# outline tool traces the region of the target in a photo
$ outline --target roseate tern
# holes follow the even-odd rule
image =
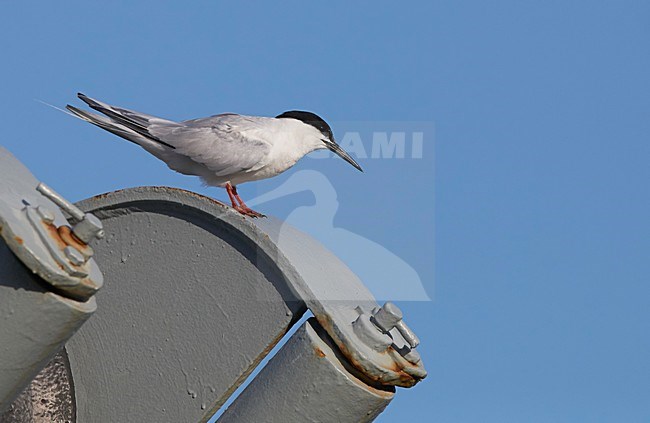
[[[227,191],[233,208],[242,214],[252,217],[263,217],[263,215],[249,208],[238,195],[237,184],[273,177],[287,170],[306,154],[319,149],[329,149],[362,172],[360,165],[336,143],[329,125],[316,114],[304,111],[289,111],[275,117],[260,117],[226,113],[208,117],[177,122],[109,105],[79,93],[78,97],[93,109],[101,112],[104,116],[88,112],[67,104],[67,109],[79,118],[136,144],[166,163],[169,168],[183,174],[199,176],[206,185],[224,187]]]

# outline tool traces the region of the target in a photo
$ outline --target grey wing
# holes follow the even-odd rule
[[[68,105],[67,109],[78,117],[113,133],[135,143],[142,145],[138,135],[148,140],[173,149],[174,147],[157,138],[148,132],[148,127],[155,123],[170,125],[178,125],[178,123],[146,114],[112,106],[87,96],[82,93],[77,93],[78,97],[92,108],[107,116],[108,120],[97,115],[83,111],[72,106]]]
[[[109,105],[79,93],[79,98],[106,117],[87,112],[68,105],[67,108],[78,117],[139,145],[152,154],[165,162],[171,169],[186,174],[199,176],[208,184],[220,184],[228,180],[229,176],[254,171],[264,166],[271,146],[265,141],[263,124],[268,118],[252,117],[233,114],[226,114],[180,122],[176,122],[134,111]]]
[[[254,171],[264,166],[271,146],[263,137],[262,118],[250,117],[232,114],[225,114],[206,118],[182,122],[175,125],[153,122],[147,128],[149,133],[174,148],[173,152],[187,157],[194,162],[202,164],[206,167],[215,175],[219,177]]]

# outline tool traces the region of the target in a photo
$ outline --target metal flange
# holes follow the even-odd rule
[[[71,298],[85,300],[91,297],[103,284],[103,277],[96,263],[92,258],[93,252],[88,243],[93,239],[103,236],[101,222],[93,215],[85,214],[51,189],[37,180],[28,169],[6,150],[0,146],[0,166],[3,170],[3,178],[0,184],[0,233],[12,252],[29,268],[57,291]],[[76,220],[75,226],[71,227],[59,208],[60,206]]]

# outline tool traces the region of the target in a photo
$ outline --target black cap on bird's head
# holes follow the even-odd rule
[[[312,126],[319,130],[323,136],[322,140],[327,148],[335,153],[359,170],[363,172],[363,170],[357,162],[346,152],[338,145],[334,139],[332,131],[329,125],[320,117],[312,112],[302,111],[287,111],[275,117],[278,118],[288,118],[295,119]]]

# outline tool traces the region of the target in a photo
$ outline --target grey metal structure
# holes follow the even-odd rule
[[[103,235],[101,223],[93,215],[85,214],[36,179],[26,168],[7,151],[0,147],[0,168],[3,172],[0,187],[0,234],[5,242],[0,242],[0,416],[9,409],[12,403],[61,349],[65,343],[95,311],[96,304],[93,294],[102,286],[102,275],[92,257],[93,251],[88,242]],[[61,206],[68,212],[73,213],[77,220],[72,229],[57,206]],[[67,384],[60,378],[55,378],[60,393]]]
[[[276,219],[253,220],[242,216],[217,201],[178,189],[145,187],[119,191],[90,198],[76,205],[83,211],[75,217],[96,216],[103,224],[105,236],[93,245],[94,256],[105,277],[104,287],[95,295],[100,306],[93,317],[66,343],[69,377],[74,381],[74,422],[110,421],[168,422],[207,421],[309,308],[315,317],[303,324],[218,421],[347,422],[372,421],[393,398],[396,386],[411,387],[427,375],[415,348],[420,341],[403,321],[400,310],[390,302],[380,307],[362,283],[344,264],[313,239]]]
[[[372,422],[384,409],[393,398],[395,391],[395,387],[368,384],[367,379],[356,370],[340,352],[329,336],[314,318],[310,318],[298,330],[219,419],[218,423],[242,422]]]

